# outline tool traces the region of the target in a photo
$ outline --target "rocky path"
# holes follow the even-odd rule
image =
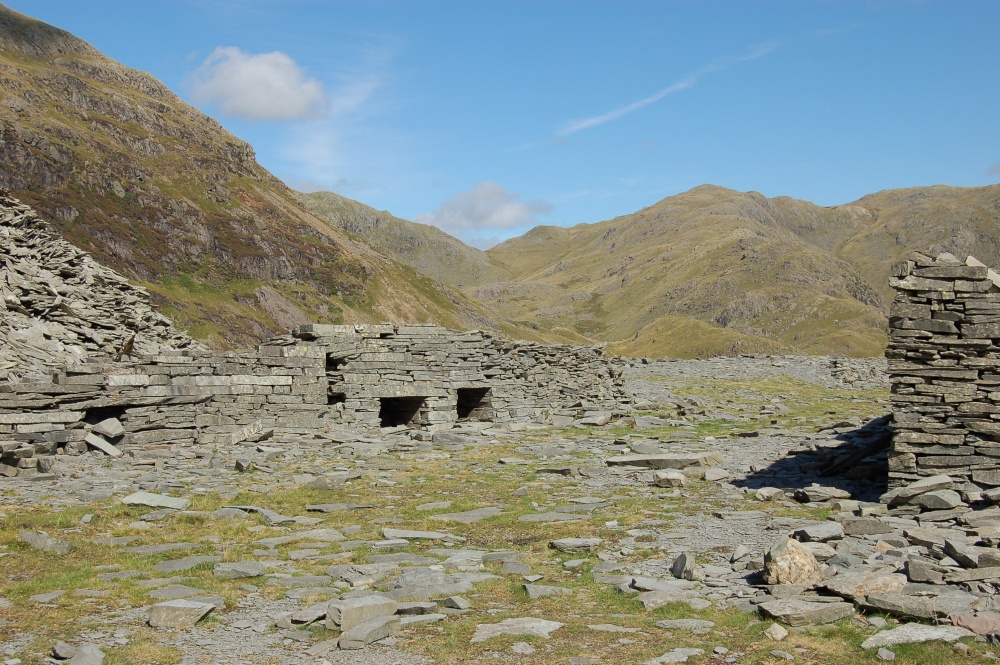
[[[638,365],[629,371],[630,384],[643,404],[634,418],[598,426],[509,431],[472,423],[445,433],[378,432],[365,437],[341,431],[293,441],[265,441],[224,449],[151,449],[114,461],[96,453],[58,460],[51,473],[4,482],[0,575],[5,579],[0,651],[9,662],[44,662],[60,639],[92,661],[84,646],[134,663],[544,663],[695,662],[776,662],[773,658],[840,663],[802,624],[843,618],[870,599],[855,591],[827,592],[820,582],[765,584],[765,551],[792,532],[827,573],[876,574],[896,592],[903,563],[932,558],[936,541],[912,542],[892,521],[851,522],[883,515],[878,457],[852,467],[846,476],[820,476],[827,462],[884,434],[880,420],[864,426],[885,410],[877,361],[777,358],[742,358]],[[947,585],[884,603],[933,598],[981,623],[992,617],[992,594]],[[793,633],[780,645],[757,618],[760,612],[781,618]],[[852,628],[874,637],[886,621],[877,617]],[[935,559],[943,577],[966,569]]]

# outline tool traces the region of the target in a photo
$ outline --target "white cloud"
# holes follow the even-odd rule
[[[703,77],[708,74],[726,69],[739,63],[763,57],[775,49],[775,45],[761,45],[742,56],[720,58],[692,72],[673,84],[647,97],[598,115],[582,119],[569,121],[557,133],[557,137],[566,137],[583,130],[601,125],[637,111],[670,95],[693,87]]]
[[[304,70],[287,54],[280,52],[253,54],[247,53],[236,47],[218,47],[192,75],[192,95],[196,103],[216,105],[223,115],[254,121],[281,121],[315,117],[326,112],[330,105],[320,81],[307,76]]]
[[[519,195],[508,191],[497,183],[483,182],[443,203],[433,212],[417,216],[414,221],[435,226],[448,233],[477,246],[492,245],[503,237],[508,237],[511,230],[528,228],[537,225],[536,216],[550,212],[552,208],[548,203],[539,200],[526,202],[521,200]]]

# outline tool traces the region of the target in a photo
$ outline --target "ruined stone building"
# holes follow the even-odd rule
[[[59,453],[81,453],[93,448],[112,451],[190,445],[228,445],[266,430],[278,437],[330,435],[342,427],[365,431],[386,427],[447,428],[458,422],[481,421],[495,424],[532,422],[567,424],[589,412],[615,410],[628,403],[617,363],[604,357],[599,348],[504,341],[482,331],[458,332],[431,325],[312,325],[301,326],[290,336],[275,339],[255,349],[215,355],[194,351],[182,351],[117,362],[99,359],[68,366],[48,380],[11,383],[0,387],[0,475],[23,475],[47,466],[44,456]],[[102,423],[110,418],[122,425],[109,430]]]
[[[0,476],[28,475],[49,468],[52,453],[75,454],[98,448],[112,454],[141,449],[227,444],[268,432],[277,437],[333,437],[339,428],[368,431],[386,427],[441,429],[463,422],[567,424],[591,411],[609,411],[628,403],[617,362],[604,357],[601,348],[508,341],[483,331],[459,332],[432,325],[307,325],[253,349],[215,355],[175,327],[152,307],[148,293],[57,236],[30,208],[0,192],[0,453]]]

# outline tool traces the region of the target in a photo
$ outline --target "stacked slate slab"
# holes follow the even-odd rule
[[[45,378],[53,370],[68,363],[76,363],[93,356],[112,357],[130,349],[137,354],[153,354],[176,349],[207,349],[176,328],[152,307],[148,292],[131,284],[121,275],[99,264],[88,254],[65,241],[37,216],[35,211],[0,190],[0,352],[0,383]]]
[[[622,365],[595,347],[546,345],[502,340],[482,331],[459,332],[432,325],[315,325],[301,326],[294,335],[276,338],[256,349],[212,355],[192,349],[118,361],[94,358],[57,370],[46,380],[25,380],[0,387],[0,476],[22,476],[48,470],[52,454],[82,454],[94,449],[106,454],[169,455],[198,446],[227,446],[268,437],[285,438],[323,435],[340,426],[363,430],[394,426],[445,430],[460,421],[503,423],[551,422],[558,416],[580,417],[591,411],[619,412],[631,402],[623,387]]]
[[[105,446],[148,456],[154,450],[166,455],[199,444],[232,444],[277,432],[291,437],[323,430],[327,405],[324,357],[315,349],[303,347],[263,347],[257,350],[214,355],[184,352],[151,356],[126,362],[94,361],[73,365],[54,373],[50,381],[24,381],[7,385],[0,393],[0,476],[26,475],[47,469],[47,454],[79,454],[95,449],[112,455]],[[121,426],[103,425],[108,420]]]
[[[501,339],[486,331],[455,331],[431,324],[330,325],[310,324],[296,328],[289,338],[277,339],[271,343],[304,343],[322,348],[326,356],[332,421],[369,427],[384,425],[385,399],[412,399],[415,410],[407,424],[423,426],[445,425],[463,419],[499,423],[522,422],[551,422],[554,415],[579,416],[588,411],[619,409],[629,402],[622,377],[622,365],[604,356],[601,347],[541,344]]]
[[[889,344],[886,353],[892,389],[891,402],[894,418],[894,431],[888,471],[890,491],[924,478],[944,475],[953,480],[965,503],[982,503],[1000,489],[1000,275],[970,256],[964,262],[949,254],[935,256],[914,252],[908,260],[894,265],[890,284],[897,292],[890,311]],[[921,508],[910,505],[901,511],[920,512]]]

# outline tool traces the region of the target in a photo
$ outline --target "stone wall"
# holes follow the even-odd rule
[[[457,332],[433,325],[390,325],[344,326],[315,324],[298,327],[290,337],[272,343],[305,343],[325,348],[333,420],[370,427],[384,425],[387,399],[418,406],[410,422],[424,426],[444,425],[463,418],[501,423],[533,421],[542,422],[577,417],[580,411],[613,410],[626,401],[620,369],[596,347],[542,344],[498,339],[484,331]]]
[[[94,359],[66,367],[48,379],[0,384],[0,476],[26,475],[48,469],[51,454],[79,454],[94,449],[110,454],[171,454],[197,446],[222,446],[274,436],[332,438],[337,428],[368,430],[395,426],[444,429],[461,420],[495,423],[536,422],[566,424],[595,412],[608,412],[628,404],[618,364],[593,347],[548,345],[502,340],[482,331],[458,332],[431,325],[394,326],[388,324],[349,326],[307,325],[252,350],[215,355],[188,350],[118,362]]]
[[[886,353],[892,389],[891,403],[895,421],[892,449],[889,456],[889,486],[892,491],[927,476],[948,475],[956,482],[966,504],[991,503],[1000,498],[1000,468],[1000,275],[970,256],[964,263],[947,253],[934,257],[914,252],[907,261],[894,265],[891,284],[896,290],[895,301],[891,304],[889,342]]]

